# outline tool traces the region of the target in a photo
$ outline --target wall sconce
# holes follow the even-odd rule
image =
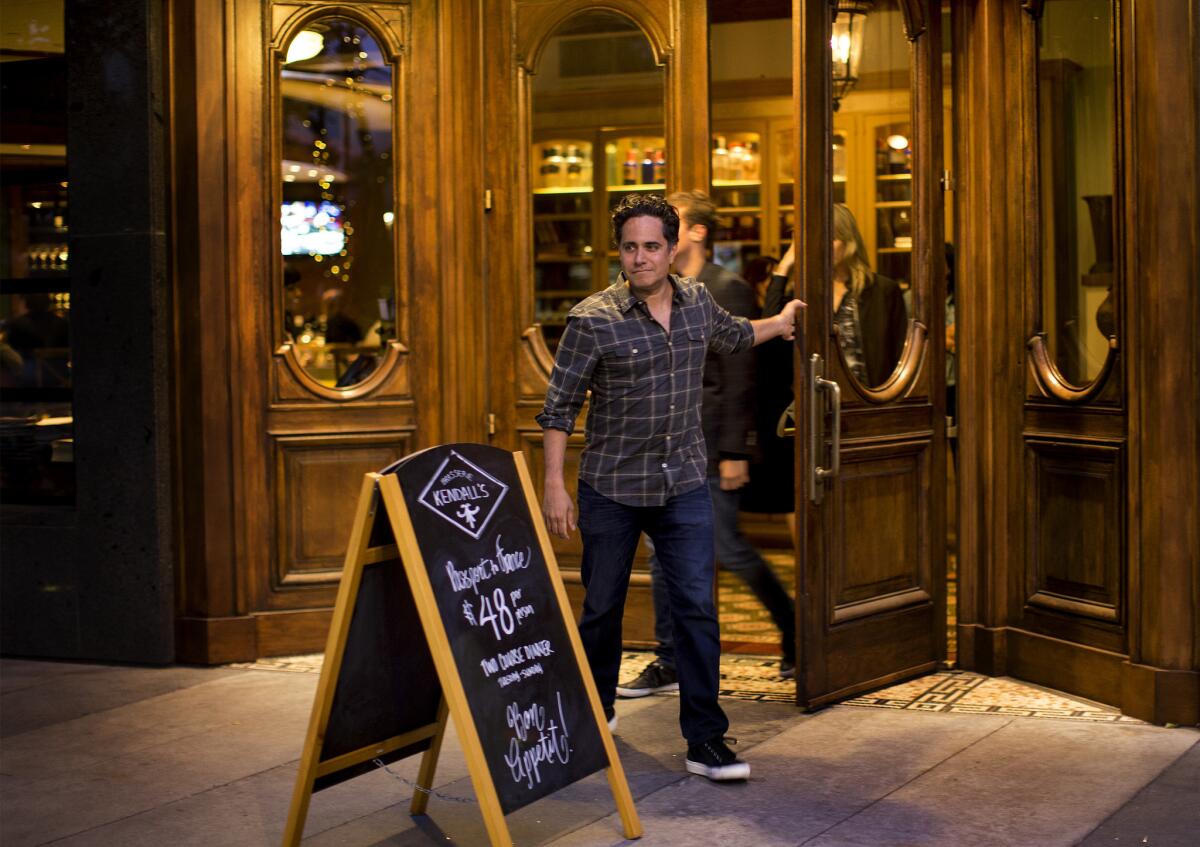
[[[835,14],[832,26],[831,46],[832,56],[832,110],[838,111],[841,99],[847,95],[858,81],[858,73],[867,14],[874,9],[874,0],[835,0]]]

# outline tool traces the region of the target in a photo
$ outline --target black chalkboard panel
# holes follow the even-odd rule
[[[435,722],[442,691],[402,562],[396,557],[364,566],[319,760],[325,761]],[[315,779],[314,792],[376,768],[370,761]],[[393,545],[393,539],[385,510],[378,506],[369,549]],[[388,763],[421,752],[430,746],[429,738],[412,745],[378,757]]]
[[[608,766],[601,736],[566,625],[538,539],[531,515],[512,453],[483,445],[459,444],[436,447],[408,457],[392,468],[400,484],[454,660],[502,808],[506,814]]]

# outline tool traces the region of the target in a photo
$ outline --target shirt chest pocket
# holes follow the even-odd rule
[[[648,343],[641,341],[613,340],[599,347],[600,360],[596,372],[597,389],[608,391],[628,389],[637,385],[639,381],[650,376],[651,366],[651,353]]]

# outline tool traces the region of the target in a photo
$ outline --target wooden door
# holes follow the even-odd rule
[[[182,531],[179,602],[180,659],[213,662],[319,650],[325,642],[361,476],[417,449],[452,440],[480,440],[485,430],[479,263],[482,225],[479,113],[475,102],[481,65],[474,44],[482,22],[459,3],[271,3],[208,0],[193,7],[180,3],[174,37],[179,322]]]
[[[933,670],[945,655],[944,478],[943,250],[940,5],[913,2],[875,4],[881,27],[906,44],[911,80],[906,137],[893,139],[899,150],[911,149],[911,157],[876,172],[889,186],[905,182],[907,201],[877,193],[861,216],[903,210],[911,230],[871,256],[873,267],[896,274],[896,257],[903,252],[911,289],[900,349],[882,339],[896,328],[893,319],[877,332],[881,304],[895,302],[890,288],[877,277],[856,299],[859,315],[835,321],[832,239],[846,230],[831,206],[830,4],[801,4],[796,37],[799,198],[797,237],[800,295],[808,304],[804,337],[797,343],[797,510],[800,517],[797,580],[800,649],[796,693],[800,705],[816,707],[898,679]],[[858,343],[846,332],[857,324]]]

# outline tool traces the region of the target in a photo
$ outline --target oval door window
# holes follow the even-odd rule
[[[833,324],[843,365],[862,387],[872,389],[887,383],[902,359],[914,299],[910,287],[912,283],[914,138],[910,102],[912,49],[905,33],[904,17],[896,0],[873,3],[840,3],[830,42],[833,58],[835,200],[831,231]],[[863,176],[838,181],[837,165],[847,161],[849,172]]]
[[[357,21],[328,16],[308,23],[290,39],[279,71],[281,178],[280,236],[282,341],[289,342],[302,367],[317,383],[330,388],[349,388],[367,378],[378,366],[388,342],[396,337],[395,238],[393,135],[393,70],[374,35]]]
[[[1114,297],[1114,94],[1115,88],[1112,3],[1108,0],[1069,2],[1045,2],[1038,26],[1038,113],[1041,244],[1041,326],[1049,360],[1065,384],[1078,387],[1090,386],[1098,379],[1115,347],[1117,328],[1116,303]]]
[[[620,266],[609,233],[610,211],[624,195],[633,192],[664,194],[669,167],[664,136],[664,73],[645,34],[633,20],[609,11],[588,11],[573,15],[556,28],[542,51],[531,84],[532,94],[530,170],[534,271],[534,317],[552,351],[564,329],[568,311],[580,300],[616,281]]]

